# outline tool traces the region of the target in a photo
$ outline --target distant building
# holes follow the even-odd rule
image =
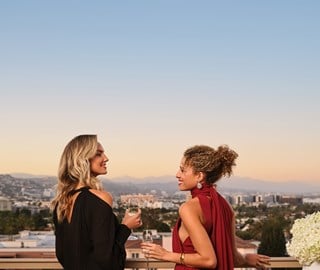
[[[55,190],[51,188],[48,188],[44,189],[42,196],[45,198],[53,198],[55,195]]]
[[[129,206],[131,205],[141,207],[141,208],[146,207],[150,207],[150,205],[154,203],[154,195],[148,194],[129,194],[127,195],[121,195],[120,198],[121,203],[126,205]]]
[[[25,230],[19,232],[19,236],[15,236],[13,240],[0,240],[0,249],[6,248],[54,248],[55,246],[55,236],[53,231],[33,231]]]
[[[260,194],[256,195],[253,195],[253,202],[256,203],[262,203],[263,201],[263,196]]]
[[[275,194],[267,194],[264,196],[264,200],[265,204],[270,205],[274,205],[278,203],[279,201],[280,196]]]
[[[0,211],[11,211],[12,209],[12,202],[8,199],[4,197],[0,197]]]
[[[311,198],[307,197],[305,198],[303,198],[303,203],[318,204],[320,204],[320,198],[318,197]]]
[[[284,196],[280,196],[279,201],[280,204],[302,204],[303,200],[302,196],[298,196],[282,195]]]
[[[247,204],[251,202],[252,202],[252,198],[251,198],[247,195],[237,195],[233,196],[232,200],[232,204],[236,205],[240,205]]]

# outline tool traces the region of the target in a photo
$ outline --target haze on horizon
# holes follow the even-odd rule
[[[121,3],[108,1],[88,2],[42,1],[29,0],[24,2],[0,1],[0,24],[2,28],[2,44],[0,70],[2,77],[0,81],[1,102],[0,111],[1,134],[0,174],[21,172],[39,175],[56,175],[59,159],[65,145],[74,136],[84,133],[97,133],[110,159],[107,177],[112,178],[128,175],[139,178],[150,176],[175,175],[184,149],[197,144],[205,144],[215,147],[226,143],[240,155],[233,175],[271,181],[301,181],[317,183],[320,179],[319,153],[320,149],[320,101],[319,52],[320,3],[316,1],[270,1],[266,2],[246,1],[217,2],[213,1],[138,1]]]

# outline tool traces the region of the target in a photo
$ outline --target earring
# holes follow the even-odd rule
[[[202,189],[202,187],[203,187],[201,182],[200,181],[196,183],[198,184],[196,185],[198,189]]]

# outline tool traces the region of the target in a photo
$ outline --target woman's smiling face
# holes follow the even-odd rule
[[[178,179],[178,184],[179,188],[181,191],[190,190],[197,186],[198,178],[198,174],[195,174],[192,167],[190,165],[186,165],[185,162],[185,158],[183,157],[180,164],[179,169],[176,174],[176,178]]]
[[[94,157],[90,159],[90,166],[91,174],[94,176],[102,175],[107,173],[107,167],[106,163],[108,162],[109,158],[105,155],[104,150],[101,144],[99,143],[98,142],[98,147],[96,153]]]

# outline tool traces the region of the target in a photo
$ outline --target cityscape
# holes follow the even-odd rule
[[[50,207],[50,203],[55,194],[55,188],[57,181],[56,177],[20,177],[7,174],[0,174],[0,258],[42,258],[55,259],[55,238]],[[291,193],[239,189],[234,186],[232,188],[222,187],[220,192],[232,206],[236,214],[236,243],[238,250],[242,253],[257,253],[263,240],[263,234],[270,224],[280,231],[284,246],[290,239],[290,229],[295,219],[320,210],[320,191]],[[112,181],[105,179],[101,180],[104,188],[112,194],[114,203],[113,207],[116,215],[121,219],[126,209],[133,207],[141,207],[143,224],[141,228],[133,230],[125,245],[128,259],[137,260],[145,258],[140,245],[143,233],[147,230],[152,236],[153,241],[171,251],[172,229],[178,217],[178,209],[181,204],[190,198],[190,193],[178,191],[175,181],[166,182],[164,177],[162,183],[155,178],[141,182]],[[279,256],[289,256],[285,250]]]
[[[188,199],[189,193],[179,191],[175,181],[171,181],[157,182],[158,179],[145,180],[142,182],[136,181],[118,182],[102,179],[103,188],[112,194],[114,201],[114,207],[119,208],[119,202],[122,206],[135,205],[141,208],[148,208],[152,209],[159,208],[176,210],[182,202]],[[21,209],[25,208],[29,210],[33,213],[50,208],[50,202],[53,198],[55,194],[56,177],[33,177],[23,178],[15,177],[9,174],[0,174],[0,191],[1,201],[0,210],[3,211]],[[300,191],[296,193],[279,191],[277,192],[265,191],[257,188],[254,192],[250,186],[247,190],[243,187],[239,189],[234,184],[232,189],[223,185],[219,192],[234,206],[239,205],[256,206],[263,204],[269,207],[285,204],[298,204],[309,203],[320,204],[320,190],[314,189],[313,192],[306,192]]]
[[[115,182],[104,179],[102,181],[104,188],[112,194],[114,203],[113,207],[120,218],[126,208],[133,206],[143,209],[144,223],[150,229],[154,229],[164,233],[170,233],[177,217],[177,210],[182,203],[190,198],[190,193],[178,191],[175,182],[168,182],[160,183],[153,179],[148,182],[139,183],[127,182]],[[50,236],[48,242],[40,241],[36,244],[34,240],[32,246],[36,246],[53,247],[54,242],[50,234],[52,227],[50,207],[50,203],[55,194],[55,187],[57,180],[55,177],[48,177],[20,178],[7,174],[2,174],[0,177],[0,212],[22,213],[25,212],[32,216],[37,214],[38,222],[38,227],[34,225],[27,226],[28,222],[25,222],[26,227],[21,227],[24,231],[34,228],[38,230],[41,229]],[[241,208],[246,207],[251,213],[246,216],[243,211],[238,215],[237,226],[240,235],[244,236],[244,231],[247,230],[249,225],[248,220],[256,220],[263,219],[267,213],[267,209],[279,208],[291,212],[290,217],[295,218],[294,214],[301,215],[301,213],[296,213],[305,205],[312,205],[311,209],[319,209],[320,205],[320,193],[318,190],[312,193],[300,194],[289,194],[277,192],[250,191],[223,188],[219,191],[233,207],[237,211]],[[10,239],[4,236],[6,232],[11,232],[21,236],[21,233],[14,229],[1,224],[0,227],[2,239]],[[149,222],[153,220],[158,220],[160,224]],[[6,245],[14,246],[13,242]],[[4,248],[3,240],[0,246]],[[28,246],[25,241],[24,247]],[[20,247],[19,242],[15,245]],[[6,221],[3,217],[2,223]],[[13,223],[17,226],[17,221]],[[153,215],[160,215],[156,217]]]

